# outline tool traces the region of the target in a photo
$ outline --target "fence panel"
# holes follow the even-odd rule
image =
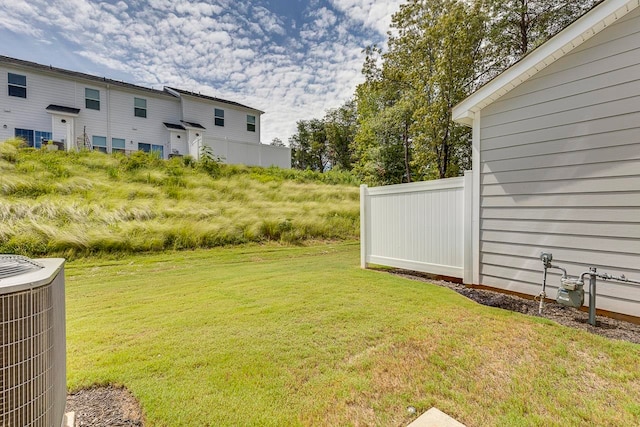
[[[370,263],[407,269],[434,274],[460,278],[467,282],[471,279],[470,257],[471,249],[471,173],[467,172],[464,177],[444,179],[433,181],[369,188],[365,185],[361,186],[361,262],[363,267]]]

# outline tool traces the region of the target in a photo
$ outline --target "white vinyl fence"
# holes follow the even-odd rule
[[[466,284],[471,282],[471,267],[472,173],[468,170],[463,177],[424,182],[369,188],[365,185],[361,186],[361,264],[364,269],[369,263],[400,268],[463,279]]]

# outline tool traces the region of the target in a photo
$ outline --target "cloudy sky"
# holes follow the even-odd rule
[[[263,110],[261,140],[266,144],[277,136],[285,142],[294,133],[296,120],[323,116],[326,109],[337,107],[353,94],[355,87],[362,79],[363,47],[375,43],[383,46],[392,15],[403,0],[105,0],[0,0],[0,54],[160,89],[166,85],[232,100]]]

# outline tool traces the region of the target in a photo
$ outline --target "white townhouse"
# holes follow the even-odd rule
[[[21,136],[30,147],[41,148],[43,141],[53,141],[58,148],[68,150],[87,148],[107,153],[141,151],[156,151],[165,159],[173,156],[188,155],[198,158],[203,144],[208,146],[226,163],[290,168],[290,148],[260,144],[260,117],[265,112],[235,102],[168,87],[158,90],[73,71],[62,69],[0,55],[0,83],[5,89],[0,91],[0,140]]]

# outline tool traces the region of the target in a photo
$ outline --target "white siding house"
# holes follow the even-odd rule
[[[89,148],[109,153],[117,151],[128,152],[139,150],[158,152],[164,159],[174,155],[190,155],[198,159],[202,145],[208,145],[223,161],[250,165],[290,167],[290,149],[286,147],[273,147],[260,144],[260,117],[264,112],[235,102],[167,87],[162,90],[157,90],[72,71],[42,65],[9,57],[0,56],[0,133],[0,140],[18,136],[24,138],[30,146],[39,148],[43,141],[53,140],[59,147],[68,150]]]
[[[473,283],[531,295],[540,294],[542,264],[538,258],[541,251],[553,252],[554,263],[568,268],[570,274],[579,274],[594,265],[600,271],[625,275],[632,279],[640,280],[640,0],[605,0],[577,21],[458,105],[453,110],[454,120],[473,127]],[[598,283],[597,309],[640,317],[640,285],[608,281]]]

